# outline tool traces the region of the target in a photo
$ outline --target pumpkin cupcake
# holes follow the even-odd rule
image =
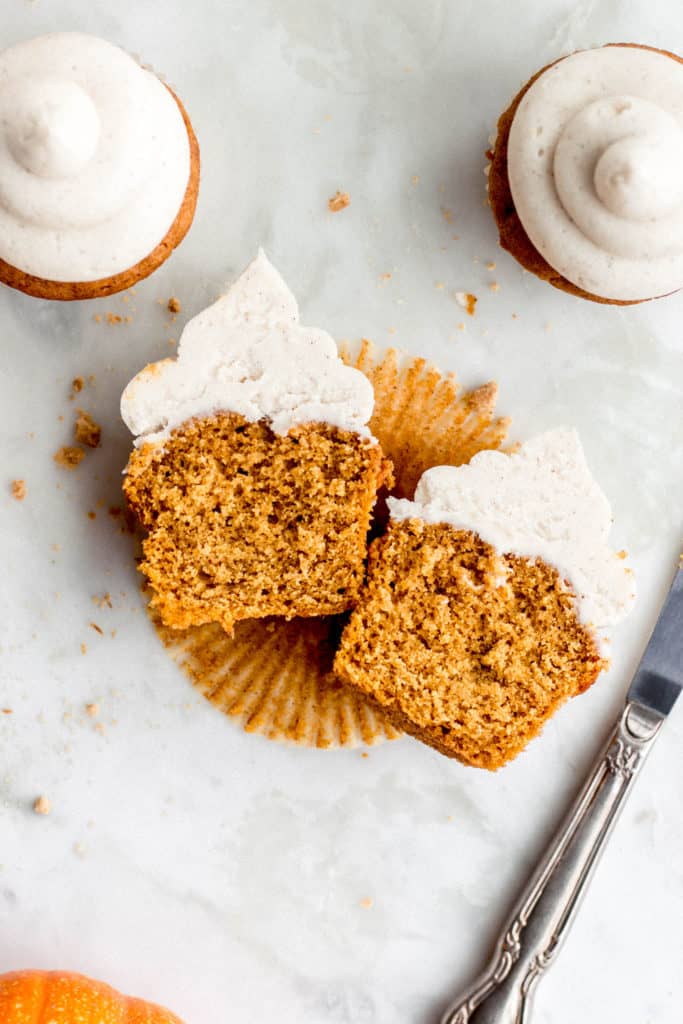
[[[124,51],[102,39],[79,33],[56,33],[28,40],[0,53],[0,121],[4,143],[0,148],[0,282],[37,297],[60,300],[85,299],[108,295],[132,286],[160,266],[183,239],[193,220],[199,184],[199,149],[190,121],[178,97],[152,73],[144,69]]]
[[[436,466],[422,475],[413,501],[389,499],[391,519],[387,532],[371,545],[367,585],[342,635],[334,666],[338,676],[376,704],[394,724],[442,752],[472,766],[495,769],[517,755],[565,700],[588,689],[606,665],[601,649],[601,630],[623,617],[633,600],[633,575],[623,556],[607,546],[612,514],[606,498],[590,474],[576,432],[562,428],[534,438],[513,453],[481,452],[467,466]]]
[[[635,303],[672,293],[683,285],[683,61],[673,53],[634,44],[610,44],[600,48],[573,53],[542,69],[524,86],[500,118],[490,160],[488,192],[502,247],[510,252],[524,268],[558,288],[587,300],[620,305]]]
[[[178,628],[217,622],[230,634],[238,620],[281,617],[336,615],[354,606],[363,578],[371,513],[381,484],[391,481],[391,468],[367,426],[373,407],[373,389],[364,374],[344,364],[330,335],[300,324],[296,299],[262,251],[225,295],[185,326],[176,357],[144,368],[125,389],[121,404],[122,416],[137,438],[126,472],[124,491],[147,534],[141,568],[153,588],[152,602],[167,626]]]

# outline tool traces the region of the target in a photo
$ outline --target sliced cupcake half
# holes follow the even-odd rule
[[[340,677],[376,701],[398,727],[464,763],[494,770],[515,756],[565,700],[587,689],[606,665],[601,643],[602,630],[625,615],[634,597],[633,574],[624,557],[607,546],[612,514],[607,499],[591,475],[575,430],[559,429],[530,440],[515,453],[482,452],[463,467],[438,466],[422,475],[413,501],[389,499],[391,517],[387,533],[371,545],[366,589],[342,636],[334,668]]]
[[[177,358],[149,365],[133,379],[122,394],[121,414],[136,438],[124,480],[125,495],[146,531],[141,568],[152,586],[152,601],[167,626],[182,628],[216,621],[230,632],[235,621],[270,616],[314,616],[340,613],[355,605],[363,578],[371,513],[379,487],[390,480],[390,466],[367,426],[373,410],[373,389],[364,374],[343,364],[330,335],[301,325],[296,300],[262,251],[223,298],[193,319],[182,333]]]

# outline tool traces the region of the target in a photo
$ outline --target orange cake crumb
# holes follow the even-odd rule
[[[12,497],[18,501],[23,501],[27,492],[25,480],[21,479],[16,479],[12,481],[11,488]]]
[[[48,815],[51,811],[51,802],[46,796],[40,795],[33,801],[33,809],[36,814],[43,815]]]
[[[122,318],[120,315],[112,313],[113,312],[108,312],[106,315],[107,322],[111,325],[118,324],[122,322]]]
[[[92,718],[96,718],[100,712],[100,708],[99,704],[95,702],[86,704],[85,709],[88,716]]]
[[[71,387],[73,392],[78,393],[83,389],[84,385],[84,380],[82,376],[78,376],[73,379]]]
[[[74,446],[62,446],[53,456],[55,462],[63,468],[71,470],[75,469],[80,463],[85,455],[85,449]]]
[[[343,634],[334,667],[337,675],[376,702],[395,725],[462,763],[494,770],[518,754],[562,702],[590,687],[604,666],[593,636],[576,617],[575,596],[549,564],[500,553],[473,533],[442,524],[430,524],[414,519],[391,523],[387,533],[373,543],[369,551],[368,582]]]
[[[180,301],[174,296],[168,299],[167,307],[169,312],[173,314],[177,314],[182,311],[182,307]]]
[[[76,441],[89,447],[94,448],[98,447],[101,442],[101,427],[88,413],[79,408],[74,427],[74,432]]]
[[[455,293],[456,302],[465,309],[468,315],[473,316],[478,299],[474,294],[460,291]]]
[[[332,212],[339,212],[349,206],[351,201],[349,193],[345,192],[337,191],[334,196],[328,200],[328,209]]]
[[[390,478],[390,469],[379,446],[353,432],[322,424],[299,425],[284,435],[275,434],[265,421],[249,422],[237,414],[224,413],[191,421],[174,431],[162,446],[145,445],[131,454],[124,483],[126,497],[148,534],[143,544],[142,568],[153,589],[152,601],[167,626],[181,628],[216,621],[229,632],[237,620],[277,615],[286,617],[331,615],[343,612],[355,603],[363,578],[367,534],[377,491]]]

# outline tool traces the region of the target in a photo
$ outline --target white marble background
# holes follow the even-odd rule
[[[681,296],[621,311],[580,302],[524,274],[498,247],[484,196],[483,151],[496,117],[531,71],[573,48],[629,39],[683,51],[680,2],[367,0],[4,0],[0,17],[3,45],[49,30],[80,29],[103,35],[144,57],[176,87],[191,113],[203,150],[203,182],[195,226],[181,250],[131,297],[73,306],[44,303],[4,290],[0,294],[2,438],[1,705],[14,713],[0,716],[0,970],[32,966],[73,968],[168,1005],[191,1024],[269,1021],[285,1024],[427,1024],[479,964],[502,916],[614,716],[667,586],[681,538],[683,416],[682,411]],[[242,734],[194,693],[160,648],[144,615],[129,543],[105,511],[116,502],[129,440],[116,412],[121,387],[144,362],[169,352],[168,341],[263,244],[300,297],[305,319],[348,339],[364,336],[430,356],[471,386],[494,376],[500,383],[500,410],[513,416],[515,438],[567,421],[579,426],[591,463],[615,506],[615,541],[631,551],[639,578],[639,607],[615,637],[613,670],[584,697],[563,710],[524,756],[497,776],[466,769],[407,739],[361,754],[293,750]],[[675,1024],[683,1001],[683,829],[680,810],[683,706],[672,716],[617,830],[564,954],[539,990],[535,1020],[542,1024]],[[104,425],[104,444],[72,475],[56,468],[51,454],[71,437],[69,383],[76,373],[97,378],[78,398]],[[479,295],[476,317],[468,320],[453,299],[459,288]],[[334,217],[325,202],[337,188],[351,192],[351,208]],[[176,324],[158,303],[174,293],[184,306]],[[9,482],[24,477],[29,491],[23,504],[9,498]],[[52,800],[52,814],[39,818],[30,808],[39,793]],[[115,326],[92,318],[109,312],[133,319]],[[98,609],[91,599],[108,591],[114,607]],[[100,719],[87,717],[84,705],[97,701]]]

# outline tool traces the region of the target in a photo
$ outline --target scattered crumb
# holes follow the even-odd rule
[[[46,796],[42,795],[33,800],[33,809],[36,814],[43,815],[48,815],[51,810],[51,802]]]
[[[100,707],[98,703],[88,703],[85,707],[85,711],[90,717],[95,718],[99,715],[100,711]]]
[[[95,595],[91,598],[93,602],[97,607],[102,608],[106,607],[112,609],[112,604],[111,597],[109,592],[105,592],[102,596]]]
[[[511,315],[513,319],[518,319],[518,314],[516,313],[512,313]]]
[[[173,347],[177,344],[177,340],[174,338],[170,338],[169,337],[168,342],[169,347]]]
[[[12,481],[11,488],[12,497],[18,501],[23,501],[26,496],[26,484],[24,479],[16,479]]]
[[[13,713],[13,709],[7,708],[2,708],[2,713],[6,715],[9,715]]]
[[[373,899],[369,897],[362,898],[359,903],[359,906],[364,909],[370,909],[373,905]]]
[[[120,315],[112,313],[113,312],[108,312],[106,315],[107,322],[111,325],[118,324],[122,322],[122,318]]]
[[[74,378],[72,382],[72,392],[79,393],[83,389],[84,385],[84,379],[79,376]]]
[[[98,447],[101,442],[101,427],[88,413],[79,408],[74,427],[74,432],[76,441],[89,447],[94,448]]]
[[[458,322],[457,328],[460,330],[465,330],[465,324],[464,322],[460,322],[459,324]]]
[[[455,299],[460,306],[465,309],[469,316],[474,316],[475,308],[477,301],[477,297],[471,293],[462,292],[458,290],[455,294]]]
[[[454,221],[454,214],[453,210],[447,207],[441,206],[441,213],[443,218],[447,223],[452,224]]]
[[[497,268],[496,267],[496,262],[492,261],[486,264],[486,269],[490,271],[492,271]]]
[[[100,735],[104,735],[105,731],[105,729],[104,725],[100,722],[98,722],[95,726],[95,731],[97,731]]]
[[[489,289],[494,292],[498,292],[500,290],[500,286],[498,282],[494,281],[489,284]]]
[[[167,307],[169,312],[173,314],[177,314],[182,311],[182,307],[180,302],[177,297],[173,296],[168,300]]]
[[[97,519],[96,518],[96,512],[93,510],[87,511],[87,515],[88,519],[93,520]]]
[[[104,636],[104,632],[101,627],[94,622],[89,622],[89,626],[99,634]]]
[[[419,175],[413,175],[411,178],[411,182],[413,185],[417,185],[420,183],[420,179]]]
[[[367,751],[363,751],[361,754],[361,757],[365,759],[366,759],[370,756],[369,755]]]
[[[133,322],[133,317],[129,315],[127,315],[123,318],[125,324],[129,324]]]
[[[544,330],[547,331],[551,331],[552,329],[552,325],[549,321],[544,324]]]
[[[80,842],[76,842],[73,846],[73,851],[76,855],[80,857],[84,857],[86,853],[86,848],[84,844]]]
[[[55,552],[59,552],[61,549],[61,545],[58,543],[53,543],[51,546],[51,550]]]
[[[65,417],[63,417],[65,416],[60,414],[57,418],[58,422],[63,422]],[[73,394],[69,399],[71,401],[73,398]]]
[[[390,327],[387,329],[389,334],[394,334],[397,332],[397,328],[395,327]]]
[[[101,323],[103,318],[101,314],[96,314],[92,317],[96,323]]]
[[[72,470],[76,468],[85,456],[85,449],[73,446],[62,446],[53,456],[55,462],[60,466],[67,469]]]
[[[626,550],[622,550],[617,553],[617,557],[621,560],[623,560],[627,558],[627,554]]]
[[[451,236],[452,240],[459,240],[460,236],[456,234],[454,234]]]
[[[444,287],[444,282],[442,281],[437,281],[435,284],[435,288],[438,290],[442,290]]]
[[[85,655],[87,652],[87,646],[85,643],[81,643],[80,646],[80,650],[82,655]]]
[[[94,374],[90,374],[87,379],[89,384],[94,386],[96,379],[96,378]]]
[[[328,209],[332,212],[339,212],[350,205],[350,196],[348,192],[343,192],[337,191],[334,196],[328,200]]]

